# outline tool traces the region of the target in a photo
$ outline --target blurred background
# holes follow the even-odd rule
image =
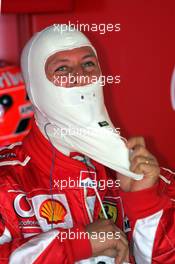
[[[120,30],[103,33],[99,31],[86,31],[85,33],[93,43],[97,50],[102,69],[104,75],[120,75],[120,84],[107,84],[104,89],[106,104],[112,120],[115,126],[120,128],[122,136],[128,137],[141,135],[145,137],[148,147],[153,154],[157,156],[161,165],[170,168],[175,168],[175,49],[175,0],[90,0],[86,1],[78,0],[42,0],[32,0],[28,1],[18,0],[1,0],[0,29],[0,58],[1,62],[0,75],[0,145],[8,144],[22,138],[30,128],[30,119],[32,115],[32,109],[25,92],[20,72],[20,56],[22,48],[30,37],[36,32],[53,23],[94,24],[120,24]]]

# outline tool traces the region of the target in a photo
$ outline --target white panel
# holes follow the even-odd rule
[[[36,236],[21,246],[19,247],[11,254],[9,262],[11,264],[22,264],[20,263],[27,264],[31,264],[35,261],[37,260],[37,259],[42,253],[57,236],[59,233],[59,231],[57,230],[53,230],[48,232],[40,234],[41,235]]]
[[[152,215],[146,218],[139,220],[136,221],[136,223],[133,234],[134,246],[134,255],[137,263],[140,264],[151,264],[152,262],[152,252],[154,244],[155,234],[161,217],[163,213],[163,209],[155,214]]]
[[[0,236],[0,245],[2,245],[2,244],[10,242],[12,239],[11,235],[8,229],[5,227],[3,234]]]

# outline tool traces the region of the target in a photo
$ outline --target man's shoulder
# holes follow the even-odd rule
[[[22,142],[17,142],[10,145],[3,147],[0,148],[0,182],[2,182],[2,177],[4,180],[4,177],[13,175],[16,170],[19,170],[19,166],[25,166],[28,162],[30,159],[30,158],[24,151]]]
[[[17,163],[17,161],[19,162],[21,158],[22,150],[22,142],[17,142],[10,145],[6,146],[0,148],[0,167],[3,167],[9,165],[14,165],[16,160]]]

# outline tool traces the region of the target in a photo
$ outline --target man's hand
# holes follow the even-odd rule
[[[129,255],[128,242],[125,234],[119,229],[116,226],[111,220],[97,220],[97,221],[91,224],[87,225],[86,230],[90,235],[90,240],[92,248],[93,255],[94,257],[99,256],[107,256],[116,258],[116,264],[120,264],[124,261],[128,262],[129,260]]]
[[[159,165],[156,158],[146,149],[144,138],[140,137],[134,137],[130,139],[129,139],[126,145],[129,149],[133,150],[130,156],[130,161],[131,163],[130,170],[138,174],[144,174],[144,178],[141,180],[137,181],[122,175],[118,173],[118,179],[120,179],[120,186],[122,190],[127,191],[131,191],[131,192],[140,190],[152,187],[157,181],[159,176],[160,170]]]

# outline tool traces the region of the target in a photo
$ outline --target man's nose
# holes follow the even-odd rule
[[[88,84],[89,82],[88,77],[81,66],[77,67],[76,67],[72,73],[71,76],[71,84],[78,86],[82,86]]]
[[[73,69],[73,74],[80,76],[83,76],[84,72],[83,67],[80,65],[79,65]]]

